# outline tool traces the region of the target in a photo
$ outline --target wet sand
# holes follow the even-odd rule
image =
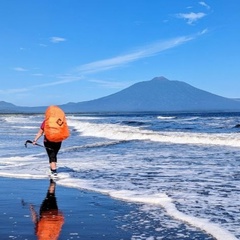
[[[211,239],[211,237],[197,230],[188,230],[183,223],[181,228],[174,231],[166,229],[158,234],[158,236],[146,236],[138,237],[141,231],[137,226],[139,225],[136,221],[133,225],[126,216],[131,216],[131,214],[137,211],[138,205],[119,201],[98,193],[85,191],[59,186],[52,183],[47,179],[43,180],[3,178],[0,178],[0,224],[0,240],[15,239],[22,239],[26,240],[39,239],[45,240],[50,239],[60,239],[64,240],[71,239],[81,239],[88,240],[93,239],[98,240],[105,239],[109,240],[146,239],[150,240],[159,239],[173,239],[181,233],[184,239]]]

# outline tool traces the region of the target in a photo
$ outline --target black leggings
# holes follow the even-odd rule
[[[57,162],[57,156],[59,149],[60,151],[61,145],[62,142],[51,142],[47,140],[44,141],[44,147],[45,145],[46,149],[49,159],[49,163],[53,162]]]
[[[40,209],[40,215],[44,212],[50,211],[53,210],[58,210],[58,208],[56,198],[54,193],[50,193],[48,192],[46,197],[42,203]]]

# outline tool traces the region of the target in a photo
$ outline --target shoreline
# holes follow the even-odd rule
[[[59,240],[76,239],[81,239],[88,240],[92,239],[121,240],[134,240],[145,239],[149,240],[162,239],[168,240],[177,239],[213,239],[212,237],[198,230],[181,223],[173,228],[167,228],[161,225],[161,221],[158,226],[151,226],[147,230],[143,223],[149,221],[148,216],[139,210],[139,204],[129,203],[116,200],[104,195],[94,192],[65,187],[58,185],[53,186],[48,179],[28,179],[6,178],[0,177],[1,190],[0,207],[0,239],[22,239],[26,240],[39,239],[47,240],[43,238],[37,238],[36,233],[36,228],[39,234],[44,225],[36,225],[39,220],[48,218],[47,227],[52,226],[52,219],[56,220],[58,215],[59,222],[57,227],[55,226],[52,232],[59,231]],[[46,197],[49,189],[51,190],[47,200],[52,199],[51,192],[54,187],[55,189],[56,202],[58,209],[58,214],[55,210],[51,210],[51,216],[49,221],[49,214],[42,214],[40,219],[40,209],[43,210],[43,201],[46,209]],[[36,215],[34,224],[33,217],[33,209]],[[183,238],[176,238],[180,236],[181,234]]]

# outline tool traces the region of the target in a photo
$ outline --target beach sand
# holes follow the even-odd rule
[[[211,237],[198,230],[189,227],[184,224],[174,230],[161,228],[156,237],[156,230],[151,238],[151,229],[149,229],[149,236],[143,235],[140,238],[141,232],[141,224],[136,217],[134,221],[134,215],[138,210],[139,205],[122,202],[101,194],[59,186],[52,183],[47,179],[43,180],[3,178],[0,178],[0,195],[0,240],[15,239],[22,239],[26,240],[39,239],[47,240],[48,239],[54,239],[53,236],[47,239],[46,234],[59,235],[58,239],[66,240],[69,239],[99,240],[104,239],[110,240],[147,239],[151,240],[156,239],[174,240],[180,233],[183,239],[212,239]],[[54,195],[51,193],[46,200],[47,193],[50,187],[50,192],[53,192],[54,186],[58,210],[57,212]],[[43,238],[38,238],[35,234],[43,234]],[[146,216],[141,216],[144,222]],[[42,209],[41,214],[42,218],[40,218],[40,209]]]

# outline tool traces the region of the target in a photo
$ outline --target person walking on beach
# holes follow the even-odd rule
[[[48,155],[50,167],[50,173],[53,177],[56,176],[57,176],[57,155],[61,147],[62,142],[52,142],[48,140],[44,134],[45,120],[44,120],[41,125],[39,130],[33,142],[34,146],[36,144],[39,138],[43,135],[44,135],[44,144],[46,151]]]
[[[49,106],[46,111],[45,114],[45,118],[40,127],[40,128],[33,141],[34,146],[35,145],[40,137],[44,134],[44,144],[46,151],[48,155],[50,167],[50,174],[53,178],[57,176],[57,155],[61,147],[62,143],[62,141],[66,139],[70,135],[69,132],[66,119],[65,114],[59,107],[55,106]]]

